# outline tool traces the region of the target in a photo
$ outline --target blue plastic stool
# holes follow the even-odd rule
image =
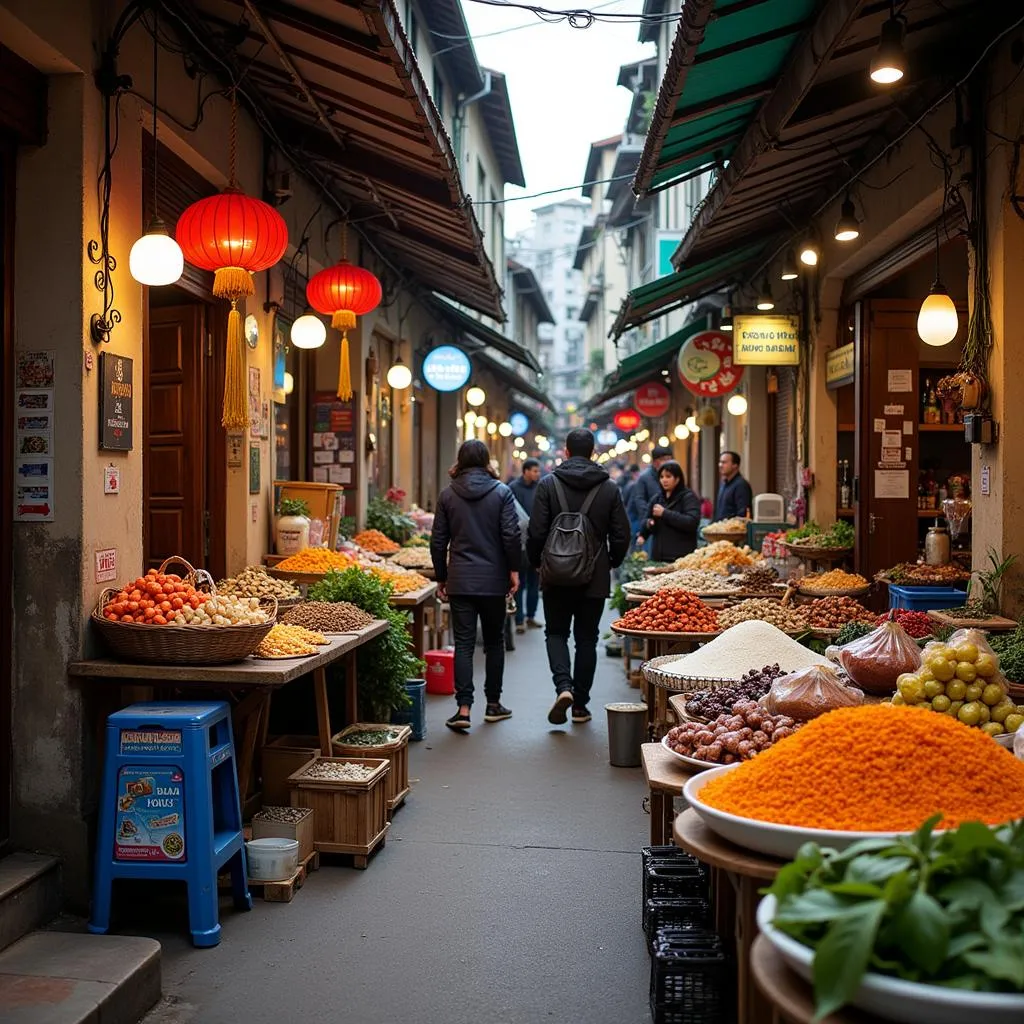
[[[113,881],[118,878],[184,881],[187,885],[190,929],[195,947],[213,947],[220,942],[217,877],[219,870],[229,863],[235,907],[250,911],[252,902],[248,887],[229,704],[222,702],[196,703],[137,703],[109,716],[107,721],[105,762],[99,820],[92,915],[88,927],[91,933],[104,934],[109,930]]]

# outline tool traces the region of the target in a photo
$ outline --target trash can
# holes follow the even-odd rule
[[[646,739],[647,719],[647,705],[642,703],[612,703],[605,706],[608,720],[609,761],[612,766],[627,767],[639,767],[641,763],[641,746]]]

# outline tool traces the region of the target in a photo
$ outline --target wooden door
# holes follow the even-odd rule
[[[205,372],[205,306],[200,303],[150,308],[145,359],[143,439],[144,492],[143,529],[145,567],[154,567],[173,554],[181,555],[198,568],[207,564],[207,489],[206,484],[207,412]]]
[[[858,343],[859,369],[857,387],[858,502],[857,507],[858,570],[869,577],[900,562],[916,560],[918,547],[918,519],[917,498],[919,457],[918,432],[919,377],[919,342],[916,329],[918,306],[902,299],[867,300],[862,305]],[[899,459],[897,463],[883,461],[883,440],[895,440],[894,432],[899,433]],[[909,391],[899,390],[909,372]],[[903,434],[904,422],[911,423],[911,433]],[[890,437],[876,428],[883,424]]]

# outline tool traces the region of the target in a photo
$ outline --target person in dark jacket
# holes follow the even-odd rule
[[[752,487],[740,472],[740,454],[730,451],[722,452],[719,461],[719,469],[721,480],[715,507],[716,521],[732,518],[745,518],[750,517],[753,503]]]
[[[565,447],[568,458],[538,485],[529,531],[527,551],[530,564],[538,571],[552,524],[563,510],[554,481],[560,482],[570,512],[580,512],[592,490],[594,494],[587,516],[600,543],[589,584],[577,587],[550,586],[541,578],[546,625],[546,647],[557,698],[547,717],[552,724],[564,724],[571,704],[573,723],[582,724],[592,719],[588,706],[596,667],[600,620],[610,591],[611,569],[619,567],[629,550],[632,535],[618,487],[610,479],[606,470],[592,461],[595,436],[587,429],[575,429],[568,434]],[[574,664],[570,661],[569,642],[570,633],[576,642]]]
[[[527,628],[541,628],[543,624],[537,620],[536,615],[539,602],[539,574],[527,563],[523,568],[522,585],[516,593],[516,633],[524,633]],[[523,463],[521,476],[510,485],[513,495],[528,515],[532,514],[537,489],[541,474],[541,466],[539,460],[529,457]]]
[[[650,505],[660,495],[659,469],[664,463],[672,459],[672,449],[658,445],[651,453],[651,464],[636,480],[629,490],[627,497],[626,511],[629,518],[633,537],[637,537],[642,531]],[[638,549],[644,546],[638,541],[637,545]]]
[[[449,471],[452,481],[439,497],[431,535],[430,550],[440,598],[450,603],[455,643],[455,671],[457,712],[444,723],[454,730],[468,730],[474,696],[473,665],[478,617],[482,627],[485,655],[486,722],[495,722],[512,717],[512,712],[501,704],[505,652],[504,629],[507,596],[518,591],[522,544],[521,534],[512,491],[498,480],[490,466],[490,454],[483,441],[469,440],[460,445],[456,463]]]
[[[683,470],[677,462],[670,461],[663,464],[659,469],[660,495],[653,500],[648,511],[642,536],[638,538],[638,544],[642,544],[646,536],[653,539],[652,556],[655,561],[669,562],[693,552],[697,546],[697,532],[701,518],[700,499],[685,483]]]

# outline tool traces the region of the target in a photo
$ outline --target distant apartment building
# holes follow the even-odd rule
[[[511,246],[511,258],[534,272],[553,318],[553,324],[540,326],[540,361],[544,374],[544,383],[556,406],[559,430],[570,426],[583,397],[581,383],[586,369],[585,348],[585,326],[579,318],[585,297],[583,274],[575,266],[579,237],[590,211],[590,205],[582,200],[569,199],[534,209],[534,223],[528,230],[519,233]]]

